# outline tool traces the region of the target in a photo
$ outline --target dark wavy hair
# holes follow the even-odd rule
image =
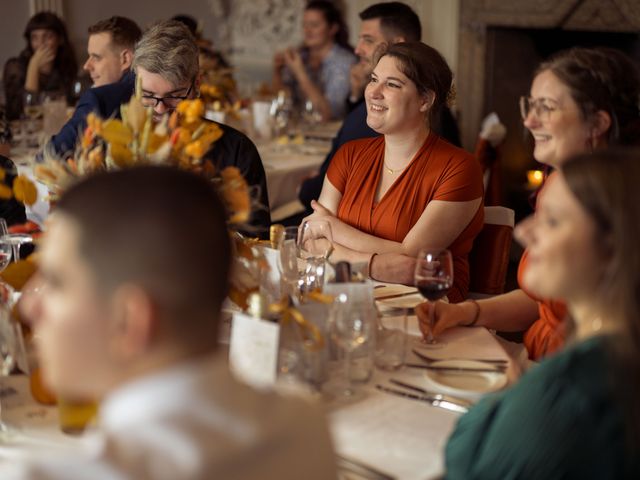
[[[611,124],[607,138],[609,145],[640,145],[640,112],[638,103],[640,96],[640,70],[634,61],[619,50],[601,47],[593,48],[576,47],[559,52],[540,65],[536,72],[536,76],[545,71],[550,71],[564,84],[569,88],[571,96],[580,109],[584,119],[588,121],[592,115],[601,110],[607,112],[611,118]]]
[[[54,62],[54,69],[59,72],[65,81],[70,81],[75,78],[78,70],[78,66],[74,50],[69,40],[66,28],[63,22],[58,16],[51,12],[40,12],[31,17],[26,26],[24,33],[24,37],[26,41],[26,47],[21,55],[30,58],[34,52],[31,46],[30,37],[31,33],[35,30],[42,29],[53,31],[58,37],[60,41]]]
[[[337,25],[338,29],[334,37],[334,41],[339,45],[353,52],[353,48],[349,43],[349,33],[348,28],[344,20],[341,12],[332,2],[325,0],[312,0],[307,3],[304,10],[316,10],[321,12],[326,22],[330,25]]]

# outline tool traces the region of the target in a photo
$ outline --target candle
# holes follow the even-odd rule
[[[542,184],[544,177],[544,173],[540,170],[527,170],[527,177],[528,187],[533,188],[538,188]]]

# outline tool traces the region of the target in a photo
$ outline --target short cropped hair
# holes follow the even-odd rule
[[[151,73],[158,74],[176,87],[194,80],[199,73],[198,55],[199,51],[194,37],[183,23],[175,20],[169,20],[156,23],[145,31],[137,45],[133,61],[134,70],[140,66]]]
[[[192,173],[169,167],[145,166],[94,175],[74,186],[64,193],[56,207],[56,212],[68,217],[79,226],[79,254],[92,271],[100,294],[107,298],[121,285],[133,284],[143,289],[158,308],[161,332],[166,332],[178,341],[187,344],[216,344],[218,317],[222,302],[227,294],[231,252],[224,207],[211,182]]]
[[[112,38],[111,42],[113,46],[122,49],[127,49],[134,51],[136,43],[140,40],[142,33],[138,25],[132,20],[128,18],[120,16],[114,16],[100,21],[92,25],[88,29],[88,34],[91,35],[101,33],[110,33]]]
[[[407,5],[401,2],[384,2],[371,5],[359,14],[361,20],[366,20],[379,19],[382,32],[389,39],[398,36],[404,37],[405,41],[412,42],[416,42],[421,40],[422,32],[420,19],[413,9]]]

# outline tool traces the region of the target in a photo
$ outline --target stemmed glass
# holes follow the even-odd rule
[[[324,283],[324,275],[326,262],[333,251],[333,241],[331,227],[328,221],[319,219],[305,221],[300,228],[298,234],[298,251],[301,258],[305,261],[305,265],[303,282],[303,288],[310,290],[323,287]]]
[[[42,114],[42,107],[40,95],[39,93],[26,91],[23,97],[23,109],[26,119],[26,131],[28,135],[27,140],[27,147],[38,147],[37,135],[38,129],[36,123],[38,119]]]
[[[22,244],[34,242],[32,236],[24,233],[9,233],[7,224],[4,219],[0,218],[0,256],[7,247],[11,247],[13,252],[13,261],[17,263],[20,259],[20,248]],[[1,264],[4,260],[0,260]],[[6,264],[3,268],[2,269],[6,268]]]
[[[341,348],[344,352],[344,363],[346,384],[346,388],[341,392],[342,396],[349,397],[353,397],[356,393],[352,386],[351,375],[351,353],[361,345],[368,341],[371,331],[371,322],[367,315],[365,310],[349,304],[349,300],[347,295],[343,293],[337,296],[332,306],[330,317],[330,331],[331,337],[337,346]]]
[[[444,297],[452,286],[454,277],[453,270],[453,262],[451,252],[446,249],[421,249],[418,253],[414,277],[415,285],[426,300],[432,303]],[[440,348],[447,343],[435,339],[433,335],[433,329],[435,322],[434,309],[435,305],[431,305],[429,309],[429,324],[430,328],[428,338],[426,339],[425,346],[433,348]]]
[[[6,239],[8,234],[6,221],[4,219],[0,219],[0,273],[7,267],[10,262],[12,254],[12,246]]]

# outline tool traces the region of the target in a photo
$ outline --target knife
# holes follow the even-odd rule
[[[399,293],[395,294],[383,295],[375,297],[375,300],[383,300],[397,298],[419,294],[420,294],[420,292],[416,290],[417,291]]]
[[[394,384],[420,393],[425,395],[432,396],[468,407],[471,407],[473,404],[467,400],[457,397],[437,393],[433,393],[426,390],[416,385],[408,383],[395,379],[389,379],[389,382]]]
[[[360,478],[372,480],[395,480],[395,478],[370,466],[355,460],[340,455],[336,455],[338,466],[338,471],[345,470],[349,471],[355,474]]]
[[[424,402],[432,406],[459,413],[465,413],[468,411],[468,407],[456,402],[450,400],[446,400],[444,396],[440,395],[420,395],[396,389],[383,386],[378,384],[376,388],[381,391],[394,395],[406,398]]]
[[[436,371],[455,372],[465,372],[488,373],[504,373],[507,368],[497,365],[493,368],[479,368],[469,367],[447,366],[441,366],[418,364],[410,363],[406,363],[405,366],[412,368],[430,370]]]
[[[455,360],[467,360],[492,364],[499,366],[504,366],[508,365],[508,360],[504,359],[497,359],[465,358],[460,357]],[[452,358],[444,359],[436,359],[427,357],[421,353],[417,349],[413,348],[412,351],[414,354],[426,362],[431,363],[435,361],[448,360],[452,360]]]

